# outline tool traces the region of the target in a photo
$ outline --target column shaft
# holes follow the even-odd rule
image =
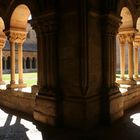
[[[138,64],[139,66],[138,61],[138,47],[135,47],[134,50],[134,74],[135,78],[138,78]]]
[[[23,56],[22,47],[22,43],[18,43],[18,66],[19,80],[19,84],[23,84]]]
[[[121,75],[121,79],[125,79],[125,56],[126,52],[125,49],[125,44],[120,44],[120,65]]]
[[[11,63],[11,84],[15,84],[15,43],[14,42],[10,42],[10,46],[11,50],[10,49]]]
[[[2,65],[2,48],[0,48],[0,83],[2,80],[2,68],[3,70]]]
[[[130,80],[134,79],[133,78],[133,44],[132,43],[128,43],[128,75]]]

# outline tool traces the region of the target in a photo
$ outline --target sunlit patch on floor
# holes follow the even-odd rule
[[[130,119],[132,119],[132,121],[135,125],[140,126],[140,113],[137,113],[132,115],[131,114]]]

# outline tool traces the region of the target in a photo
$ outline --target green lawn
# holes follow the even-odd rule
[[[23,75],[24,83],[28,84],[27,85],[27,87],[31,87],[33,85],[37,84],[37,73],[24,73]],[[7,82],[5,83],[8,84],[10,83],[10,74],[3,74],[3,81]],[[16,82],[18,81],[18,74],[15,75],[17,76],[15,76],[17,81]]]

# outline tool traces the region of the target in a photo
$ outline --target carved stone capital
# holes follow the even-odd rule
[[[26,34],[28,34],[26,32],[18,31],[14,31],[10,30],[9,33],[9,34],[8,38],[10,42],[21,43],[23,43],[24,42],[26,38]]]
[[[6,41],[6,37],[5,34],[0,34],[0,48],[1,50],[4,46]]]
[[[118,36],[120,44],[125,44],[126,42],[126,35],[124,34],[118,34]]]
[[[126,39],[129,44],[132,44],[134,40],[134,34],[132,33],[128,34],[126,34]]]
[[[135,48],[138,47],[140,47],[140,33],[136,33],[135,36],[134,40],[133,45]]]

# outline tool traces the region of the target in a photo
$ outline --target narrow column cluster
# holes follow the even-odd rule
[[[2,49],[3,49],[5,45],[6,37],[4,33],[3,32],[0,36],[0,85],[6,84],[5,83],[2,78],[2,72],[3,74],[2,69]]]
[[[132,86],[135,85],[137,80],[139,79],[138,74],[138,45],[139,47],[138,40],[136,38],[136,31],[134,29],[128,30],[124,29],[120,31],[119,30],[118,39],[119,37],[120,51],[120,80],[116,81],[120,84],[124,84]],[[126,68],[126,47],[128,47],[128,77],[125,76]],[[134,73],[134,78],[133,76]],[[134,49],[134,53],[133,51]]]
[[[10,50],[11,58],[11,80],[10,85],[6,86],[9,88],[22,88],[26,87],[26,84],[24,84],[23,79],[23,60],[22,62],[23,54],[22,50],[23,46],[23,42],[25,41],[26,37],[26,32],[16,31],[14,31],[10,30],[9,33]],[[18,46],[18,75],[19,73],[18,83],[16,83],[15,76],[15,44],[19,45]]]

